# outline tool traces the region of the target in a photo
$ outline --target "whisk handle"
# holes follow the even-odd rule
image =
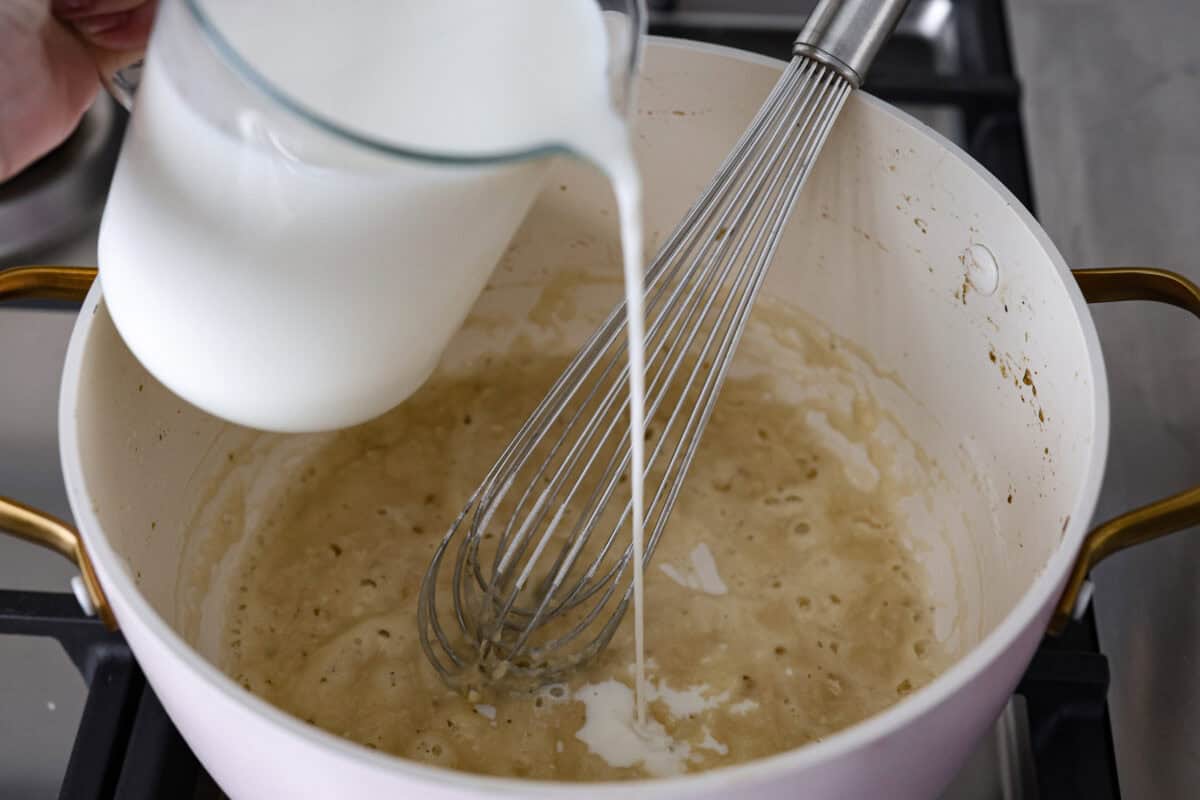
[[[832,67],[858,88],[879,49],[890,34],[908,4],[908,0],[820,0],[797,39],[793,49],[795,54],[813,58]]]

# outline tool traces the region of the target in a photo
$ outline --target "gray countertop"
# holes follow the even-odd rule
[[[1077,266],[1146,265],[1173,269],[1200,283],[1200,47],[1200,4],[1192,0],[1068,0],[1008,0],[1017,67],[1025,88],[1024,112],[1039,217],[1070,263]],[[1097,570],[1096,606],[1102,645],[1112,665],[1110,704],[1122,795],[1131,798],[1195,798],[1200,782],[1200,531],[1193,530],[1119,554]],[[1111,449],[1097,521],[1200,482],[1200,321],[1176,309],[1121,303],[1094,309],[1107,366],[1112,400]]]

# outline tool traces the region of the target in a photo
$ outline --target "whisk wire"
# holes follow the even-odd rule
[[[685,354],[693,343],[700,329],[696,327],[691,327],[688,337],[671,341],[668,351],[667,358],[661,365],[648,393],[650,401],[650,407],[649,416],[653,417],[657,410],[659,405],[665,398],[665,393],[656,393],[656,389],[673,379],[682,363]],[[682,405],[677,405],[671,416],[662,429],[662,433],[655,448],[647,462],[648,468],[653,466],[667,439],[666,435],[673,427],[679,414],[682,409]],[[709,274],[714,264],[718,263],[716,256],[721,254],[717,252],[702,269],[701,281],[693,284],[690,295],[694,295],[698,291],[706,288],[714,276]],[[716,295],[712,294],[703,306],[684,304],[690,308],[685,322],[691,322],[693,317],[698,315],[702,317],[706,315]],[[701,363],[698,359],[682,393],[687,396],[695,380],[697,372],[700,368]],[[577,585],[576,593],[586,585],[598,561],[592,561],[592,567]],[[670,481],[666,481],[660,484],[659,492],[649,506],[648,513],[652,515],[663,488]],[[717,329],[715,326],[710,333],[709,339],[701,349],[701,356],[705,355],[711,347],[712,341]],[[616,534],[624,524],[624,514],[614,527],[609,539],[610,544],[614,538]],[[567,570],[559,570],[556,575],[554,589],[565,580]],[[724,270],[720,275],[716,276],[718,280],[725,280],[733,261],[726,261]],[[744,245],[746,240],[744,235],[735,247],[734,259],[739,251]],[[728,300],[723,307],[718,318],[718,323],[728,313]],[[741,188],[751,184],[758,172],[752,171],[749,181],[742,183]],[[623,569],[626,563],[624,560],[613,566],[613,569]],[[608,486],[604,498],[605,503],[614,486]],[[723,216],[722,221],[737,226],[738,220],[729,221]],[[733,199],[734,207],[739,207],[740,195]],[[805,113],[806,107],[802,105],[797,114]],[[672,324],[679,321],[680,317],[673,317]],[[677,452],[672,457],[671,464],[675,463]],[[673,352],[678,354],[675,358],[670,358]],[[572,547],[572,555],[579,549]],[[707,243],[711,244],[719,240],[713,239]],[[756,217],[761,211],[761,207],[756,212]],[[670,335],[671,331],[667,329],[666,336]],[[731,241],[729,237],[724,241]],[[665,372],[665,379],[661,379]],[[621,465],[624,469],[625,461]],[[669,464],[668,471],[672,468]],[[607,575],[602,580],[607,580]],[[663,343],[659,342],[660,348]]]
[[[421,586],[418,613],[420,641],[435,669],[449,681],[474,681],[473,670],[510,672],[544,680],[595,656],[612,638],[632,598],[632,545],[617,546],[632,513],[631,499],[610,507],[629,471],[628,368],[623,304],[619,304],[592,334],[508,444],[437,547]],[[843,76],[813,59],[795,57],[700,197],[668,237],[646,271],[646,423],[654,432],[644,468],[647,485],[657,481],[646,505],[644,564],[649,562],[664,531],[796,199],[852,87]],[[457,539],[447,597],[453,612],[445,623],[439,615],[439,581],[446,557]],[[511,509],[499,510],[517,485]]]
[[[562,500],[564,504],[570,502],[587,475],[588,470],[599,455],[599,451],[589,447],[594,427],[608,411],[612,400],[618,394],[611,389],[597,413],[592,416],[588,426],[572,448],[547,491],[556,493],[564,478],[574,469],[579,453],[590,453],[587,463],[579,470],[575,483]],[[575,559],[586,537],[578,535],[580,531],[589,532],[592,526],[585,524],[577,527],[565,552],[567,557],[559,559],[552,571],[552,576],[548,590],[542,593],[542,599],[524,631],[514,644],[514,649],[519,650],[547,613],[557,590],[574,565]],[[748,178],[739,183],[733,201],[725,207],[717,224],[737,226],[750,204],[742,202],[747,191],[757,195],[756,181],[764,163],[771,154],[764,152],[759,154],[748,174]],[[526,578],[530,575],[537,557],[553,535],[561,516],[561,512],[544,531],[533,556],[527,564],[525,570],[511,589],[502,611],[505,616],[511,609],[516,597],[524,587]],[[734,261],[720,262],[719,258],[727,245],[719,236],[705,241],[698,256],[699,260],[705,262],[701,272],[708,273],[717,263],[724,263],[724,273],[728,272]],[[666,333],[667,337],[679,319],[664,313],[657,316],[647,338],[651,344],[648,363],[653,363],[666,340],[657,336],[659,326],[667,319],[669,323]],[[600,486],[606,486],[604,497],[610,496],[613,487],[604,478],[612,476],[616,470],[612,469],[615,458],[610,458],[610,463],[592,494],[593,498],[599,497]],[[650,393],[651,399],[649,413],[652,417],[663,396],[655,396],[653,384]],[[742,235],[735,247],[734,259],[745,243],[746,236]],[[683,354],[681,349],[680,356],[670,367],[671,377],[678,367]],[[711,295],[708,303],[699,310],[701,318],[706,314],[712,300]],[[664,439],[660,438],[660,447],[656,448],[648,464],[652,464]],[[620,563],[621,573],[628,564],[628,559],[624,557]],[[562,443],[569,432],[570,424],[568,430],[561,435],[556,446]],[[594,520],[598,508],[589,508],[590,518]],[[619,381],[623,381],[627,376],[627,368],[621,371]],[[609,424],[610,429],[622,415],[618,413]],[[617,529],[621,526],[630,506],[627,505]],[[659,369],[659,376],[669,368],[665,362]],[[627,452],[621,463],[621,469],[625,469],[628,458]],[[686,318],[694,317],[697,310],[694,306]],[[697,331],[693,329],[692,336],[688,339],[688,343],[694,338]],[[562,645],[563,639],[554,641],[555,646]],[[583,586],[587,580],[587,575],[577,586]],[[679,297],[678,287],[671,299]],[[761,207],[755,210],[755,216],[761,213]],[[734,219],[729,219],[730,212],[734,212]],[[590,620],[590,616],[585,618],[584,623]],[[624,402],[619,410],[624,411]],[[774,184],[767,189],[768,194]],[[614,362],[610,360],[609,369]],[[672,343],[671,350],[676,346]],[[599,563],[593,559],[593,564]]]

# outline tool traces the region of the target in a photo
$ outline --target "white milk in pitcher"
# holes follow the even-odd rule
[[[112,318],[136,357],[164,384],[199,407],[236,422],[274,431],[317,431],[360,423],[401,402],[423,382],[472,305],[540,187],[544,159],[454,166],[383,152],[355,137],[427,152],[482,156],[557,144],[594,162],[610,176],[619,202],[630,333],[633,526],[638,720],[645,720],[642,565],[643,386],[640,189],[626,124],[610,98],[609,39],[602,13],[594,0],[367,0],[338,4],[298,4],[276,0],[198,0],[202,21],[182,3],[164,4],[147,57],[147,66],[104,215],[99,252],[103,288]],[[317,118],[335,123],[340,133],[276,104],[268,94],[277,93]],[[211,24],[227,41],[215,45],[201,25]],[[632,719],[612,735],[636,736]]]
[[[221,56],[184,3],[164,4],[148,54],[147,67],[105,211],[99,253],[105,295],[115,323],[135,354],[164,384],[199,407],[233,421],[273,431],[328,430],[364,421],[399,403],[423,382],[478,295],[540,188],[547,159],[455,166],[387,153],[355,140],[353,135],[424,152],[473,156],[527,151],[539,145],[578,146],[605,163],[624,126],[608,100],[608,42],[599,8],[590,2],[458,0],[445,3],[375,0],[336,4],[298,4],[276,0],[196,0],[236,56]],[[255,80],[350,134],[332,133],[272,100]]]

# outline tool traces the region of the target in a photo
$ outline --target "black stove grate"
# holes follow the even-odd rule
[[[167,716],[132,655],[122,635],[107,631],[98,619],[84,615],[73,594],[0,590],[0,634],[34,635],[56,639],[84,677],[88,692],[75,740],[60,789],[62,800],[158,800],[162,798],[216,798],[221,796]]]
[[[1120,791],[1106,695],[1110,676],[1107,658],[1100,652],[1093,610],[1089,610],[1084,618],[1071,626],[1058,638],[1045,638],[1015,692],[1025,699],[1039,797],[1044,800],[1119,800]]]
[[[0,591],[0,633],[44,636],[56,639],[79,669],[88,687],[88,695],[59,795],[62,800],[156,800],[167,797],[212,800],[224,796],[196,760],[159,703],[120,634],[107,632],[97,619],[84,615],[72,594]],[[1090,613],[1058,639],[1044,641],[1016,691],[1025,701],[1038,796],[1043,800],[1119,800],[1119,791],[1105,695],[1109,678],[1107,659],[1099,652],[1094,621]]]
[[[60,793],[62,800],[148,800],[162,798],[216,799],[222,795],[174,728],[120,634],[108,633],[98,621],[81,613],[72,594],[0,591],[0,634],[36,635],[57,639],[88,684],[88,695]],[[961,113],[966,150],[1006,185],[1032,212],[1034,207],[1020,112],[1020,86],[1014,73],[1002,0],[957,0],[952,10],[959,62],[950,69],[931,63],[929,51],[904,38],[888,42],[864,88],[888,102],[951,107]],[[1092,612],[1059,639],[1044,641],[1017,690],[1025,701],[1038,796],[1043,800],[1118,800],[1119,790],[1106,697],[1109,675],[1107,660],[1099,649]],[[766,26],[726,27],[677,21],[669,12],[681,3],[654,3],[651,31],[659,34],[711,41],[787,59],[795,32]]]

